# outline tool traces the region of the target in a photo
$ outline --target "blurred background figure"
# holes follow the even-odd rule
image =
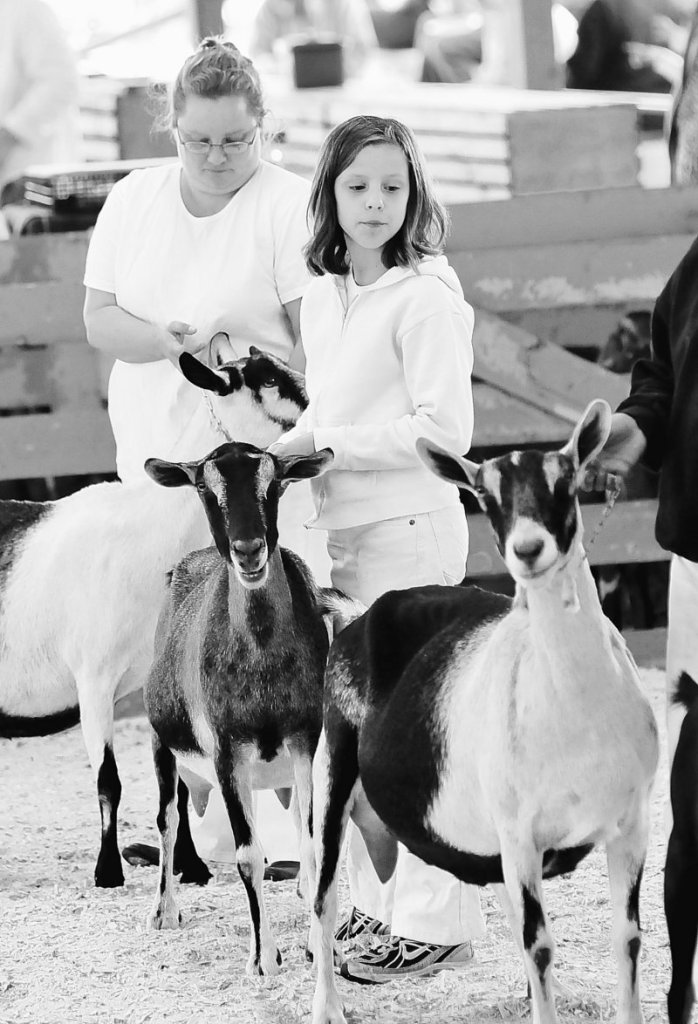
[[[342,43],[345,75],[350,76],[358,74],[369,56],[377,47],[377,40],[369,8],[365,0],[263,0],[253,23],[248,51],[261,67],[265,56],[285,59],[291,46],[303,40],[314,39],[321,41],[332,39]]]
[[[510,29],[511,13],[509,0],[431,0],[419,21],[415,35],[415,46],[423,55],[422,82],[461,82],[472,81],[485,85],[513,85],[509,75],[514,64],[510,59],[509,48],[512,38]],[[567,4],[552,3],[551,10],[556,63],[563,67],[577,46],[577,20]]]
[[[567,63],[567,84],[569,88],[653,92],[670,92],[681,76],[683,50],[688,34],[683,22],[686,17],[678,5],[667,4],[662,12],[659,0],[592,0],[579,19],[577,49]]]
[[[76,161],[81,158],[81,138],[79,126],[78,83],[76,60],[56,15],[42,0],[0,0],[0,205],[15,198],[15,184],[29,164]]]

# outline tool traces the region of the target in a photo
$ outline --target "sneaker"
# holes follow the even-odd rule
[[[470,941],[455,945],[436,945],[395,937],[358,957],[343,961],[340,973],[345,979],[364,984],[379,984],[406,977],[428,976],[444,970],[458,970],[466,967],[473,957],[473,947]]]
[[[355,907],[353,907],[347,919],[341,923],[335,933],[335,942],[345,942],[354,939],[361,935],[370,934],[386,936],[390,934],[389,926],[374,918],[360,911]]]

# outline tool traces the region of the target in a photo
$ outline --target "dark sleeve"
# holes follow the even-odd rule
[[[619,405],[618,410],[633,417],[647,439],[647,447],[642,460],[651,470],[660,470],[663,459],[674,393],[674,369],[672,360],[671,329],[672,314],[678,279],[683,269],[683,263],[674,273],[657,300],[653,313],[651,329],[652,334],[650,358],[637,360],[632,371],[630,396]]]

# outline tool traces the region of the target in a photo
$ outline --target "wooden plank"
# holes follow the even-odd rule
[[[99,354],[85,346],[70,345],[35,348],[9,347],[0,348],[0,412],[46,408],[54,409],[72,405],[76,410],[102,406],[101,364]]]
[[[15,346],[19,343],[31,346],[40,345],[73,344],[87,345],[82,317],[82,307],[84,296],[84,286],[60,281],[50,281],[39,284],[8,285],[0,288],[0,347]]]
[[[639,166],[636,151],[639,141],[634,108],[620,105],[602,110],[587,110],[565,111],[512,112],[508,123],[513,190],[515,194],[613,187],[630,187],[636,184]]]
[[[592,358],[605,343],[623,316],[630,312],[651,312],[655,301],[649,299],[617,303],[611,303],[606,306],[572,306],[509,312],[502,314],[502,318],[536,336],[567,349],[588,350]]]
[[[473,383],[474,423],[473,449],[508,448],[536,444],[546,446],[564,443],[570,434],[570,422],[545,410],[536,408],[528,403],[476,379]]]
[[[519,196],[493,206],[490,202],[451,207],[452,228],[448,243],[448,252],[496,249],[510,247],[532,247],[561,243],[569,246],[576,242],[591,241],[599,243],[610,239],[680,235],[690,239],[698,235],[698,186],[646,190],[641,188],[605,189],[537,195]]]
[[[83,273],[89,238],[86,232],[78,232],[36,236],[19,237],[0,243],[0,287],[8,284],[59,281],[82,282]]]
[[[58,412],[50,414],[12,416],[0,418],[0,479],[21,479],[39,477],[115,472],[115,447],[107,414],[103,410],[86,412]]]
[[[659,546],[654,538],[654,525],[656,514],[656,502],[652,501],[618,502],[587,551],[590,564],[595,565],[631,563],[649,561],[666,561],[670,554]],[[489,521],[481,514],[467,516],[470,536],[467,571],[469,575],[501,575],[506,572],[503,560],[498,553]],[[586,537],[591,537],[602,515],[602,505],[584,505],[581,510]]]
[[[604,398],[614,409],[627,394],[627,382],[620,377],[569,353],[559,347],[540,340],[520,329],[482,310],[476,310],[474,338],[475,362],[473,373],[475,377],[541,410],[574,424],[588,403],[595,398]]]
[[[466,298],[473,304],[497,313],[505,313],[523,310],[612,305],[620,303],[653,303],[673,270],[694,240],[692,236],[680,234],[612,239],[597,242],[559,243],[532,246],[514,245],[498,248],[449,251],[449,260],[459,276]]]

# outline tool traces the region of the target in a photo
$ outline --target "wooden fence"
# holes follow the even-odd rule
[[[580,411],[594,396],[606,397],[613,406],[627,393],[627,380],[614,376],[569,351],[599,347],[622,312],[649,308],[698,229],[698,189],[644,191],[626,188],[533,196],[453,206],[449,256],[460,277],[467,297],[477,307],[475,384],[476,420],[475,449],[478,456],[524,444],[551,446],[565,441]],[[108,367],[86,343],[82,319],[82,279],[87,243],[86,234],[51,234],[17,238],[0,244],[0,480],[114,472],[114,447],[106,413],[105,384]],[[656,560],[666,557],[653,540],[654,505],[649,503],[617,505],[589,555],[594,563]],[[472,515],[470,571],[478,574],[499,573],[502,566],[482,517]],[[599,507],[586,507],[583,513],[590,531],[599,517]]]

